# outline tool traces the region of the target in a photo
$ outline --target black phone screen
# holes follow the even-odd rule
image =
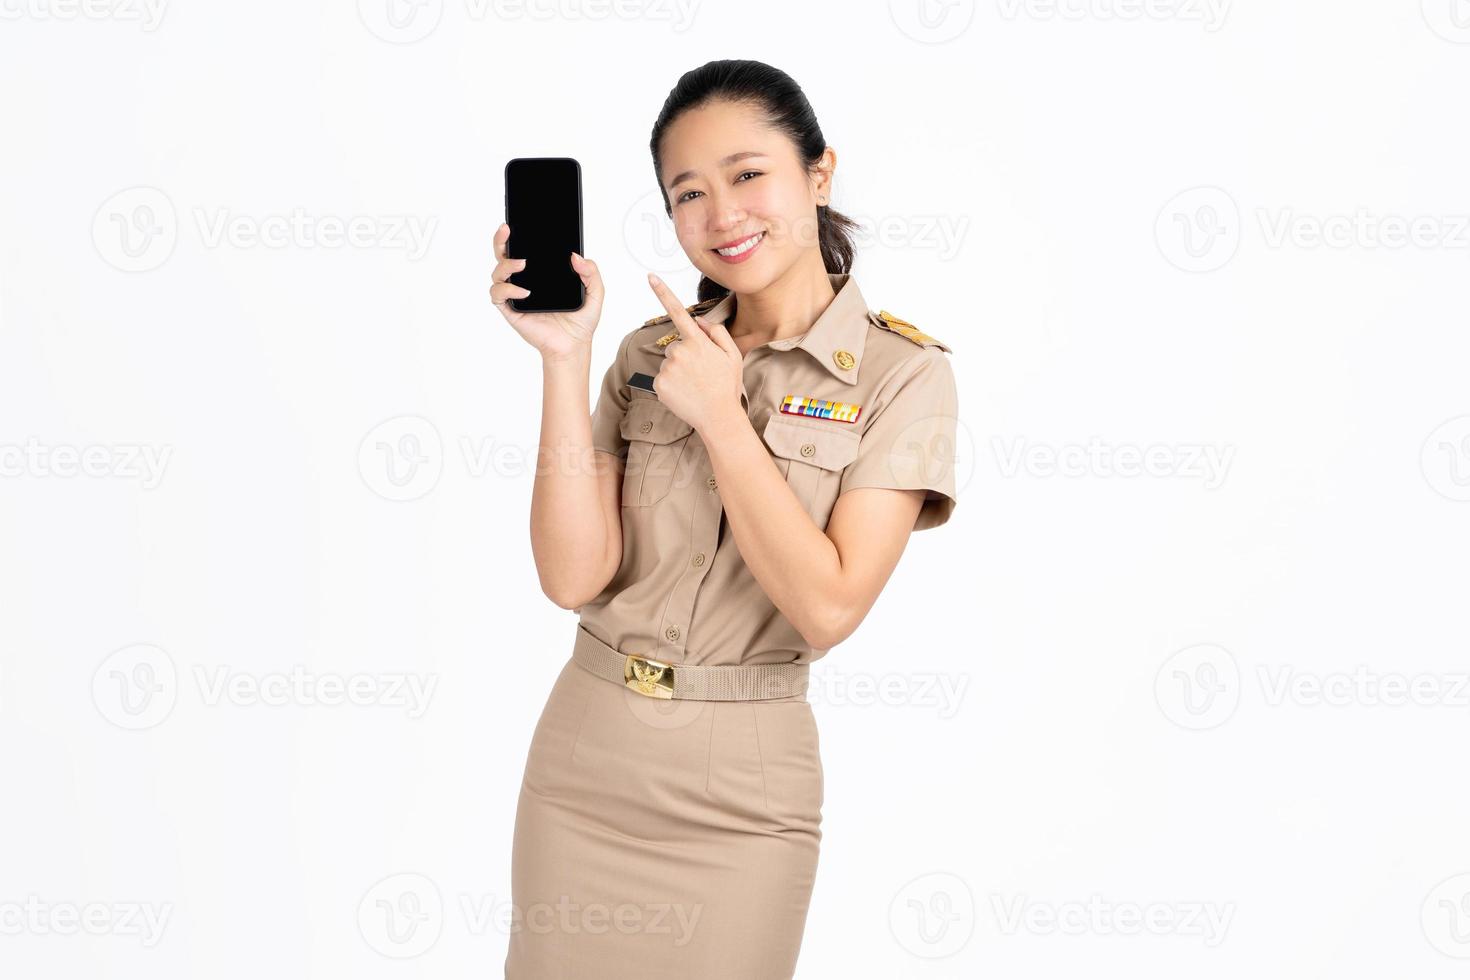
[[[522,312],[560,312],[580,309],[586,300],[582,281],[570,264],[570,252],[582,253],[581,183],[579,162],[571,158],[516,158],[508,161],[505,170],[505,221],[510,227],[507,256],[526,259],[526,267],[510,275],[509,281],[530,290],[530,296],[509,299],[510,308]]]

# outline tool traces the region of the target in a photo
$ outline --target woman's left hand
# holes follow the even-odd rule
[[[691,316],[670,288],[651,272],[648,281],[679,331],[679,339],[666,349],[663,363],[654,379],[655,394],[664,405],[702,434],[730,416],[731,409],[745,418],[740,399],[743,388],[743,355],[724,326]]]

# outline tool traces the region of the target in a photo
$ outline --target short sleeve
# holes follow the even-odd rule
[[[937,348],[928,348],[914,357],[873,407],[874,415],[862,434],[856,459],[844,469],[838,494],[861,487],[927,490],[926,497],[913,531],[939,526],[948,520],[956,504],[955,467],[958,414],[957,386],[948,355]]]
[[[630,372],[627,352],[633,335],[631,331],[621,340],[615,357],[603,377],[591,419],[592,437],[592,448],[623,457],[626,453],[627,445],[621,434],[621,423],[629,403],[629,396],[626,385]]]

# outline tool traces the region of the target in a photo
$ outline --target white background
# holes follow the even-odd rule
[[[949,525],[917,535],[872,615],[814,674],[826,780],[821,860],[799,977],[1461,978],[1470,954],[1470,789],[1465,780],[1470,441],[1467,322],[1470,3],[1179,0],[817,5],[770,3],[484,6],[473,0],[325,4],[0,0],[0,795],[0,974],[19,977],[499,977],[514,805],[530,735],[576,624],[538,592],[527,532],[541,368],[485,296],[507,157],[568,154],[583,162],[587,251],[610,289],[596,344],[595,383],[625,332],[662,309],[644,281],[653,268],[693,303],[695,281],[658,202],[647,141],[660,104],[681,73],[712,58],[751,57],[782,67],[803,85],[838,156],[834,205],[866,226],[855,273],[867,298],[950,344],[962,399],[961,501]],[[312,684],[367,684],[359,703],[322,704],[321,687],[269,688],[296,670]],[[403,913],[421,901],[416,927],[388,933],[381,902]],[[352,221],[363,237],[341,245],[330,225]]]

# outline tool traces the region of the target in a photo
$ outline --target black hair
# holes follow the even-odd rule
[[[660,143],[669,125],[683,113],[719,100],[751,105],[763,112],[769,125],[791,137],[803,166],[811,172],[827,146],[812,107],[799,85],[787,73],[761,62],[749,60],[715,60],[684,73],[666,99],[653,128],[650,145],[656,176],[667,215],[672,217],[672,206],[663,188]],[[828,274],[850,272],[854,255],[853,233],[858,226],[855,221],[826,205],[817,206],[818,245]],[[725,296],[730,290],[706,276],[702,276],[697,291],[698,302]]]

